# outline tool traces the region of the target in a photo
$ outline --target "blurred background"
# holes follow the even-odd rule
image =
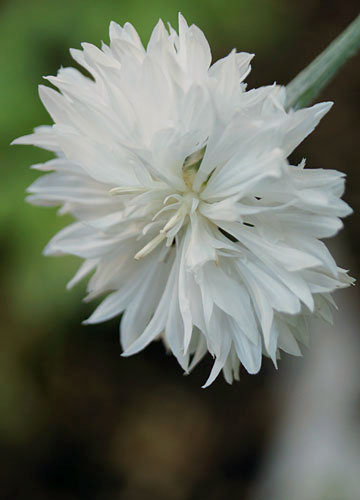
[[[99,326],[80,326],[95,304],[83,304],[84,284],[69,293],[64,288],[80,263],[74,258],[45,258],[40,254],[49,238],[70,221],[53,211],[24,204],[24,190],[38,175],[27,167],[49,159],[49,154],[31,147],[9,147],[10,140],[30,132],[34,126],[51,123],[38,98],[37,87],[43,75],[55,74],[60,66],[72,65],[68,49],[86,41],[99,45],[102,39],[107,43],[109,20],[134,23],[145,43],[159,17],[177,27],[177,11],[202,28],[211,44],[214,60],[226,55],[233,48],[257,53],[248,82],[250,87],[274,82],[286,84],[358,15],[358,0],[246,0],[208,1],[138,0],[0,0],[1,94],[0,129],[1,188],[0,205],[1,331],[0,350],[0,498],[26,500],[134,500],[149,499],[184,500],[236,498],[246,500],[354,500],[360,498],[360,401],[359,296],[356,288],[341,291],[336,298],[340,307],[334,326],[314,324],[310,351],[305,349],[303,358],[283,358],[278,372],[267,359],[257,377],[242,373],[241,381],[230,387],[220,377],[208,390],[201,390],[212,363],[208,358],[189,377],[184,377],[175,359],[165,355],[162,345],[154,344],[135,357],[121,359],[118,338],[118,319]],[[346,198],[355,211],[331,246],[339,264],[358,276],[360,261],[359,219],[360,189],[359,135],[360,125],[360,57],[354,58],[321,96],[321,100],[334,100],[336,104],[315,132],[295,153],[296,162],[306,155],[309,166],[339,169],[348,175]]]

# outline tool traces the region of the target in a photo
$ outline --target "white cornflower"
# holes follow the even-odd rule
[[[187,373],[209,352],[216,359],[205,386],[211,384],[221,370],[229,383],[238,378],[240,363],[250,373],[259,372],[263,353],[276,363],[280,350],[296,355],[300,354],[298,342],[307,344],[307,318],[314,314],[331,321],[331,292],[352,282],[343,269],[338,268],[321,239],[335,235],[343,225],[339,219],[352,211],[340,198],[344,189],[344,175],[336,171],[305,168],[304,162],[297,166],[289,164],[287,157],[314,128],[332,105],[327,102],[294,112],[284,110],[285,89],[275,84],[248,91],[243,81],[249,72],[252,54],[232,52],[211,66],[211,52],[203,33],[195,26],[189,26],[180,14],[179,34],[159,21],[145,50],[133,25],[110,23],[110,45],[99,48],[87,43],[82,44],[82,50],[71,50],[72,57],[92,75],[92,80],[73,68],[61,68],[56,77],[46,77],[60,92],[40,85],[40,96],[55,125],[36,128],[33,134],[15,140],[15,144],[31,144],[55,152],[56,159],[32,167],[48,173],[29,186],[29,202],[45,206],[61,205],[61,213],[71,213],[77,221],[58,233],[45,248],[45,255],[73,254],[85,259],[69,288],[91,272],[87,300],[110,292],[85,323],[98,323],[122,314],[121,341],[125,357],[137,353],[154,340],[161,339]]]

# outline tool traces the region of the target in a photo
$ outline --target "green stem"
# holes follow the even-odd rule
[[[347,61],[350,57],[354,56],[360,48],[360,15],[309,65],[302,71],[287,85],[286,89],[287,93],[286,108],[298,109],[308,105],[313,102],[322,89],[335,75]]]

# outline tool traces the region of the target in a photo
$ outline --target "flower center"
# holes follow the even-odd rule
[[[166,246],[171,247],[175,237],[185,223],[188,216],[195,212],[199,204],[199,199],[195,193],[189,191],[182,194],[175,193],[165,198],[164,203],[164,208],[157,212],[153,218],[153,220],[165,212],[176,210],[175,212],[168,220],[160,231],[158,235],[154,238],[133,257],[138,260],[146,256],[162,242],[166,240]],[[176,202],[169,203],[172,198]]]
[[[169,247],[173,244],[175,237],[182,227],[187,221],[188,217],[196,211],[200,202],[198,194],[193,191],[193,184],[198,169],[204,156],[205,150],[205,146],[203,148],[193,153],[186,158],[182,167],[182,175],[187,191],[174,193],[166,197],[163,201],[164,207],[154,215],[153,221],[162,216],[167,212],[171,212],[172,214],[157,235],[138,252],[134,257],[137,260],[141,259],[150,253],[159,245],[166,240],[166,246]],[[120,195],[129,194],[137,195],[146,192],[148,189],[144,187],[117,187],[110,190],[110,195]],[[143,229],[144,235],[149,225]]]

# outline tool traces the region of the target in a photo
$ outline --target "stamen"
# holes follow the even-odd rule
[[[186,213],[186,207],[185,209],[183,204],[180,207],[175,214],[174,214],[160,231],[160,233],[166,233],[176,225],[179,220],[183,218],[184,214],[185,211]]]
[[[174,239],[176,235],[180,230],[184,222],[187,215],[196,211],[200,201],[193,193],[187,192],[189,193],[181,194],[174,193],[166,197],[164,201],[165,206],[161,209],[153,216],[152,221],[156,220],[161,215],[170,210],[175,211],[174,215],[171,216],[160,231],[158,235],[154,238],[137,253],[134,258],[138,260],[144,257],[154,250],[160,243],[167,239],[166,246],[169,247],[173,244]],[[147,230],[149,230],[157,223],[152,222],[144,227],[142,233],[145,234]],[[173,203],[167,204],[171,198],[177,200]]]
[[[144,257],[150,253],[166,238],[166,234],[160,233],[157,236],[141,249],[134,257],[137,261]]]
[[[142,193],[147,191],[147,189],[143,187],[133,187],[130,186],[126,187],[118,187],[110,189],[109,194],[112,196],[126,194],[135,194]]]
[[[153,221],[157,219],[160,215],[170,210],[174,210],[178,205],[179,207],[179,203],[178,202],[171,205],[168,205],[159,210],[153,217],[152,219]]]

